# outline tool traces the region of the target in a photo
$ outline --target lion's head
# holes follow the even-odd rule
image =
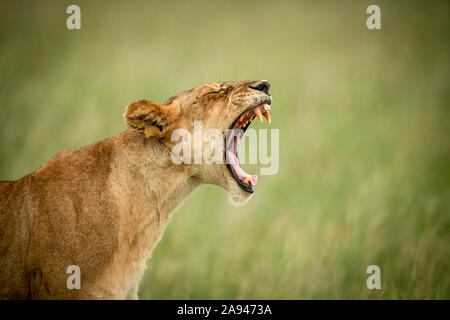
[[[184,148],[180,154],[185,159],[181,164],[191,176],[204,183],[209,183],[221,186],[227,190],[232,200],[236,203],[243,203],[252,196],[257,180],[256,176],[247,174],[240,166],[238,155],[238,145],[245,131],[256,116],[261,120],[265,117],[270,123],[271,119],[269,111],[272,99],[269,93],[270,82],[263,81],[251,81],[216,83],[205,84],[177,94],[170,98],[163,104],[142,100],[133,103],[128,106],[124,115],[126,123],[132,128],[138,130],[148,139],[156,139],[167,146],[173,157],[175,148],[180,142],[180,131],[184,132],[192,138],[187,140],[187,144],[193,151],[188,154]],[[211,140],[202,136],[200,142],[196,138],[196,131],[200,123],[202,132],[211,132],[211,128],[220,133],[222,147],[219,157],[222,161],[208,161],[203,156],[198,157],[199,148],[206,151],[211,145]],[[218,143],[216,135],[214,139]]]

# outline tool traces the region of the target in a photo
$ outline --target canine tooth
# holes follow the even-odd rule
[[[245,183],[248,184],[249,184],[250,178],[248,175],[244,180]]]
[[[269,123],[271,123],[271,117],[269,112],[267,111],[266,110],[263,114],[265,118],[266,118]]]
[[[260,109],[258,108],[260,107],[257,107],[253,109],[254,114],[257,116],[261,123],[262,122],[263,122],[262,114]]]

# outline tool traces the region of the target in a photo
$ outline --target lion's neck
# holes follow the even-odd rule
[[[116,137],[116,157],[114,165],[113,184],[120,206],[129,209],[124,212],[123,222],[129,223],[129,231],[133,233],[139,230],[145,233],[143,229],[145,225],[154,233],[149,235],[152,248],[156,244],[169,221],[173,211],[200,183],[189,175],[183,166],[174,164],[170,158],[170,150],[156,139],[149,141],[144,140],[142,136],[134,130],[128,130]]]
[[[115,250],[113,259],[104,273],[104,279],[115,278],[115,289],[105,280],[103,290],[113,296],[124,298],[124,293],[128,292],[130,283],[136,288],[144,270],[146,261],[150,256],[153,249],[160,239],[170,219],[172,213],[182,201],[198,184],[196,180],[191,178],[182,167],[174,164],[170,161],[170,151],[158,141],[145,141],[140,134],[129,129],[123,133],[111,138],[114,147],[114,159],[111,164],[111,171],[108,187],[113,196],[117,210],[118,234],[110,235],[116,239],[117,246]]]
[[[173,164],[170,158],[170,151],[158,141],[145,141],[140,134],[133,130],[128,130],[103,142],[111,146],[113,155],[110,167],[110,172],[107,184],[104,189],[106,194],[110,192],[112,201],[109,205],[114,212],[114,222],[118,224],[110,237],[116,245],[114,249],[113,258],[108,264],[100,280],[99,297],[106,296],[120,298],[126,298],[130,292],[134,292],[145,269],[145,264],[153,249],[160,239],[170,219],[172,213],[175,209],[199,183],[191,178],[181,166]]]

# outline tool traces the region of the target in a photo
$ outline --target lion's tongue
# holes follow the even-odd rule
[[[227,150],[230,163],[239,179],[242,180],[248,184],[254,187],[257,183],[257,177],[258,176],[254,175],[253,176],[248,174],[240,167],[239,162],[236,156],[233,152]]]

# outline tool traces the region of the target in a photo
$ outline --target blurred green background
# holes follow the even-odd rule
[[[122,114],[127,103],[142,98],[161,102],[173,94],[206,82],[268,78],[273,87],[272,128],[280,128],[280,170],[276,176],[261,176],[254,196],[246,206],[237,208],[229,203],[226,192],[214,186],[202,186],[189,197],[177,212],[149,262],[139,293],[144,299],[195,298],[234,299],[366,298],[371,299],[450,298],[450,258],[449,1],[356,1],[132,1],[1,1],[0,6],[0,87],[1,106],[0,129],[0,180],[17,179],[34,170],[59,151],[90,144],[125,130]],[[82,29],[70,31],[66,29],[66,8],[70,3],[81,6]],[[373,31],[366,29],[366,8],[373,3],[380,5],[382,30]],[[381,267],[381,290],[368,290],[366,269],[371,263]],[[267,122],[252,124],[253,128],[268,128]],[[247,165],[248,172],[258,173],[258,166]]]

